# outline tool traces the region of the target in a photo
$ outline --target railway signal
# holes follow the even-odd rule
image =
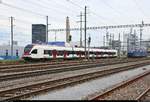
[[[73,41],[72,40],[72,36],[70,34],[69,36],[69,42]]]
[[[91,42],[91,37],[89,37],[88,40],[88,44],[92,43]]]
[[[89,56],[90,58],[89,54],[90,56],[89,51],[90,53],[89,49],[90,49],[91,37],[89,37],[88,40],[88,60],[90,59]]]

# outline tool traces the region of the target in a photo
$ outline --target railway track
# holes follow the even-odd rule
[[[148,101],[146,102],[150,101],[150,87],[148,88],[140,95],[135,99],[138,101],[143,101],[145,102]]]
[[[71,66],[66,67],[54,68],[48,69],[42,70],[44,69],[40,70],[28,71],[23,72],[9,73],[4,73],[3,75],[3,72],[0,76],[0,81],[5,81],[17,79],[32,77],[37,76],[49,74],[59,73],[63,72],[72,71],[84,69],[87,69],[97,67],[105,66],[108,64],[104,64],[95,63],[91,64],[87,64],[83,65]],[[149,64],[150,62],[150,60],[145,60],[147,61],[131,62],[133,63],[129,66],[133,65],[132,66],[138,65],[142,65]],[[114,64],[116,63],[112,63],[108,65]],[[124,66],[126,66],[125,64]]]
[[[54,66],[56,66],[61,64],[65,65],[63,64],[69,64],[82,63],[89,63],[94,61],[89,61],[80,60],[76,61],[71,61],[59,62],[55,62],[43,63],[29,64],[13,65],[4,65],[2,66],[1,64],[0,69],[1,70],[9,69],[7,70],[11,69],[9,70],[14,69],[16,69],[19,68],[17,69],[22,68],[27,68],[34,67],[45,66],[49,65],[53,67]],[[97,60],[94,62],[103,62],[106,60]],[[118,60],[114,58],[115,59],[109,59],[106,61],[113,60]]]
[[[111,88],[112,89],[107,90],[104,92],[98,95],[97,95],[90,99],[88,100],[138,100],[136,101],[144,100],[146,96],[146,95],[150,90],[150,70],[146,72],[133,78],[121,83],[116,86]]]
[[[41,82],[34,83],[29,85],[20,86],[18,87],[12,88],[5,90],[1,90],[0,93],[0,98],[2,101],[6,101],[19,99],[23,99],[29,97],[33,95],[37,95],[37,94],[51,90],[52,90],[65,87],[68,86],[80,83],[80,82],[84,82],[90,80],[107,75],[119,72],[124,71],[135,68],[137,68],[137,67],[145,65],[144,63],[140,63],[133,65],[134,64],[130,65],[122,66],[115,68],[104,69],[99,71],[90,72],[73,76],[57,79],[51,80],[48,81],[48,80]]]
[[[8,68],[17,68],[24,67],[39,66],[50,65],[65,64],[70,63],[74,63],[78,62],[76,63],[81,62],[92,62],[92,61],[78,60],[76,61],[67,61],[53,62],[48,62],[40,63],[26,64],[16,64],[18,65],[14,64],[9,64],[11,65],[7,64],[0,64],[0,69],[3,68],[1,69]],[[134,58],[136,59],[128,58],[130,59],[126,58],[122,58],[120,59],[114,58],[111,58],[107,59],[100,59],[94,60],[99,62],[103,61],[102,62],[112,61],[116,60],[114,61],[119,60],[129,61],[144,60],[149,60],[149,58]]]
[[[54,68],[61,67],[74,66],[79,65],[90,64],[94,63],[92,64],[96,63],[95,64],[99,63],[103,66],[109,64],[109,65],[113,64],[124,63],[137,61],[140,59],[133,59],[135,60],[131,59],[120,60],[112,59],[108,59],[110,60],[105,61],[107,60],[100,61],[102,60],[93,61],[95,62],[91,61],[81,61],[83,62],[79,61],[81,62],[74,61],[69,63],[70,62],[66,63],[67,62],[61,63],[63,62],[59,63],[52,63],[54,64],[50,63],[46,63],[36,64],[23,65],[7,66],[0,66],[0,73],[4,73],[19,72],[27,71],[38,70],[52,69]],[[146,58],[145,60],[147,60]]]
[[[61,64],[65,63],[76,62],[88,62],[88,61],[83,59],[79,59],[77,60],[62,60],[58,61],[60,60],[56,61],[48,61],[34,62],[25,63],[21,63],[17,62],[19,63],[9,64],[10,63],[6,64],[1,64],[0,62],[0,68],[1,66],[4,67],[10,67],[8,66],[13,67],[26,66],[28,66],[37,65],[37,66],[42,64],[46,65],[44,64],[59,64],[63,63]],[[103,59],[97,59],[98,61],[109,60],[115,60],[113,59],[117,60],[117,58],[107,58]],[[125,59],[128,60],[133,58],[123,58],[121,59]],[[142,57],[141,59],[143,59]],[[145,58],[144,57],[144,59],[145,59]]]

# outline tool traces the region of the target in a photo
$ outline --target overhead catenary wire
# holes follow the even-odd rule
[[[53,19],[54,20],[58,20],[56,21],[62,22],[62,19],[59,18],[59,20],[57,17],[50,15],[49,14],[53,12],[53,13],[61,15],[59,14],[61,14],[65,16],[66,15],[68,15],[68,11],[65,12],[61,10],[56,8],[52,8],[48,6],[46,6],[47,4],[46,2],[43,6],[43,1],[39,2],[39,0],[35,2],[30,0],[25,0],[27,1],[22,1],[25,3],[34,5],[38,7],[42,7],[42,10],[46,12],[47,10],[47,14],[45,15],[50,16],[48,17]],[[50,13],[50,11],[51,11],[51,12]],[[44,12],[43,11],[43,13],[44,13]]]
[[[130,19],[132,18],[130,17],[124,13],[120,12],[120,11],[115,9],[108,3],[104,0],[101,0],[103,3],[104,4],[112,10],[119,16],[122,16],[120,15],[125,14],[127,18],[128,17]],[[129,20],[132,21],[134,20]]]
[[[52,11],[53,12],[57,13],[56,12],[58,13],[58,11],[60,15],[60,13],[63,14],[67,14],[71,13],[67,11],[63,11],[63,9],[61,9],[54,7],[56,8],[48,6],[47,5],[48,2],[42,1],[44,0],[40,1],[42,0],[38,0],[35,2],[32,1],[32,3],[35,3],[37,5],[42,6],[42,7]],[[42,4],[45,2],[45,4],[43,6]],[[27,0],[30,1],[32,0]],[[38,2],[38,3],[37,4],[37,2]],[[72,12],[72,14],[73,14],[73,13]]]
[[[30,10],[18,7],[12,5],[4,2],[1,0],[0,3],[1,4],[8,7],[13,8],[18,10],[27,12],[31,14],[37,15],[41,17],[45,17],[46,15],[41,14]]]
[[[78,10],[73,10],[68,7],[69,6],[64,6],[64,8],[68,8],[66,12],[66,9],[64,13],[64,11],[61,10],[63,9],[59,9],[57,8],[56,10],[56,7],[54,11],[58,12],[56,11],[61,12],[63,13],[61,14],[65,14],[65,15],[70,17],[72,20],[72,17],[75,23],[77,22],[75,22],[76,20],[75,16],[72,15],[76,15],[77,11]],[[41,3],[46,3],[44,4],[47,8],[48,6],[49,4],[50,6],[50,2],[48,0],[47,2],[44,0],[45,1],[41,0],[38,0],[40,4]],[[57,0],[54,0],[53,3],[54,5],[54,3],[58,4],[59,3],[55,1]],[[50,8],[49,6],[50,9],[54,9],[54,7]],[[68,12],[68,10],[69,10],[69,11]],[[70,13],[70,11],[71,11],[71,12]],[[75,12],[76,12],[76,13],[75,14]]]
[[[136,0],[132,0],[135,5],[136,3],[136,6],[143,16],[144,15],[146,18],[147,16],[144,12],[142,8],[141,8],[139,4]]]
[[[35,2],[30,0],[22,1],[27,3],[27,2],[33,5],[39,6],[38,7],[42,7],[42,9],[46,9],[48,12],[53,11],[55,14],[57,12],[61,13],[61,14],[66,14],[67,12],[64,13],[65,12],[60,11],[54,8],[50,8],[51,7],[45,6],[45,5],[42,5],[42,2],[41,3],[38,3],[38,0]],[[54,11],[55,11],[55,12]]]
[[[108,18],[101,16],[94,12],[95,11],[90,10],[90,14],[91,13],[96,17],[100,19],[100,17],[103,21],[99,21],[104,24],[104,21],[108,21],[107,22],[110,20]],[[84,9],[84,7],[82,7],[79,5],[70,0],[65,0],[67,1],[73,5],[81,9]]]
[[[65,5],[63,5],[64,3],[57,2],[56,0],[51,0],[52,2],[58,5],[61,5],[62,6],[68,10],[74,13],[74,12],[78,13],[78,11],[77,10],[73,10],[69,7]],[[52,4],[47,0],[42,1],[44,0],[42,0],[38,0],[44,2],[48,5]],[[47,2],[46,3],[46,1],[47,1]]]

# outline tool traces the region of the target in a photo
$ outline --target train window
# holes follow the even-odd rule
[[[114,55],[117,53],[115,52],[110,53],[113,55]]]
[[[76,52],[75,51],[71,51],[72,54],[76,54]]]
[[[75,51],[68,51],[68,54],[76,54]]]
[[[90,52],[90,54],[94,54],[94,52]]]
[[[31,52],[33,54],[37,54],[37,49],[36,49]]]
[[[44,50],[44,54],[48,54],[48,50]]]
[[[85,55],[85,52],[81,52],[82,55]]]
[[[102,52],[98,52],[98,55],[102,55]]]
[[[108,54],[108,52],[103,52],[104,54]]]
[[[28,45],[24,48],[24,52],[29,52],[33,47],[33,45]]]
[[[76,55],[80,55],[80,52],[78,51],[76,51]]]
[[[97,55],[97,52],[94,52],[95,55]]]
[[[58,51],[58,56],[63,56],[64,55],[64,51]]]
[[[51,50],[44,50],[44,54],[46,55],[50,55],[51,56],[52,55]]]
[[[71,51],[67,51],[69,56],[71,53],[72,55]]]

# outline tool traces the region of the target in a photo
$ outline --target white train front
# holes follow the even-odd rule
[[[38,60],[43,59],[61,59],[59,58],[64,59],[69,59],[80,58],[84,58],[85,56],[85,50],[84,48],[72,47],[63,47],[47,45],[35,45],[31,44],[33,45],[27,45],[24,49],[23,59],[27,60],[32,59]],[[90,48],[88,52],[87,50],[87,54],[89,51],[89,57],[92,58],[90,57],[99,58],[103,58],[107,57],[108,58],[117,57],[117,50],[112,50],[102,49]]]

